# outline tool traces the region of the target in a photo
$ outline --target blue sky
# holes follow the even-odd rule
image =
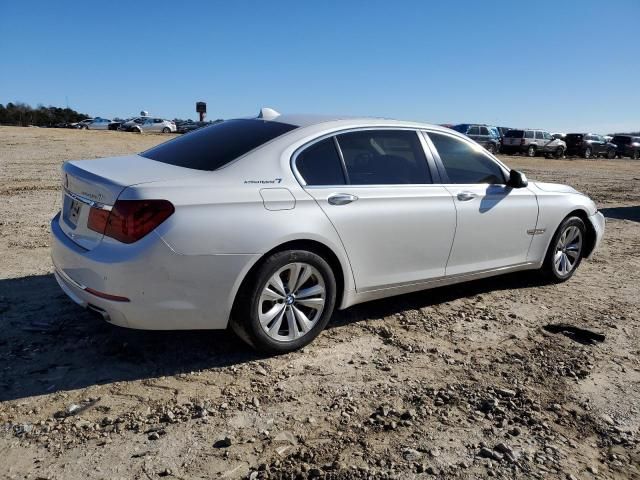
[[[587,130],[602,133],[640,128],[639,0],[583,1],[390,1],[166,1],[36,2],[0,1],[0,103],[23,101],[31,104],[66,105],[98,117],[131,116],[144,109],[157,116],[195,118],[195,100],[207,100],[210,119],[249,115],[268,105],[282,112],[369,115],[442,123],[481,122],[505,126],[546,128],[552,131]]]

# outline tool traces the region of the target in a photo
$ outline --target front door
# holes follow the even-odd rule
[[[435,150],[434,154],[443,169],[444,187],[452,194],[457,212],[457,225],[454,242],[446,269],[446,276],[485,271],[526,263],[533,231],[536,227],[538,212],[536,195],[526,188],[514,189],[506,185],[508,174],[490,155],[463,139],[439,132],[427,132]]]
[[[344,133],[313,144],[295,158],[296,169],[306,183],[305,189],[314,198],[333,224],[341,239],[352,267],[357,291],[361,292],[415,283],[443,276],[455,231],[456,215],[453,199],[445,187],[432,184],[433,172],[426,159],[422,140],[415,130],[368,129]]]

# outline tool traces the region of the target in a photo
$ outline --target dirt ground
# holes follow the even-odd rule
[[[136,332],[109,326],[67,300],[54,281],[49,254],[49,220],[60,207],[59,170],[62,161],[136,152],[165,140],[168,136],[65,130],[0,127],[0,478],[40,479],[271,478],[607,478],[640,478],[640,163],[627,160],[555,160],[504,157],[509,166],[523,170],[530,179],[568,183],[593,197],[607,218],[607,232],[600,250],[569,282],[559,285],[544,284],[536,275],[518,274],[412,294],[358,306],[336,314],[328,329],[311,345],[299,352],[276,357],[260,357],[227,332]],[[605,335],[604,342],[590,343],[581,336],[548,332],[545,325],[565,323]]]

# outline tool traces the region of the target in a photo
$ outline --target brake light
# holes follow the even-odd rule
[[[117,200],[111,211],[101,210],[91,207],[87,227],[92,230],[125,243],[133,243],[142,238],[156,228],[175,212],[175,208],[168,200]]]

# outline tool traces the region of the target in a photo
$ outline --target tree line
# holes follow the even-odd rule
[[[32,125],[39,126],[54,126],[58,124],[78,122],[87,118],[91,118],[87,114],[81,113],[69,108],[63,108],[51,106],[47,107],[40,105],[34,108],[24,103],[18,102],[14,103],[10,102],[5,105],[0,104],[0,125],[7,125],[28,126]]]

